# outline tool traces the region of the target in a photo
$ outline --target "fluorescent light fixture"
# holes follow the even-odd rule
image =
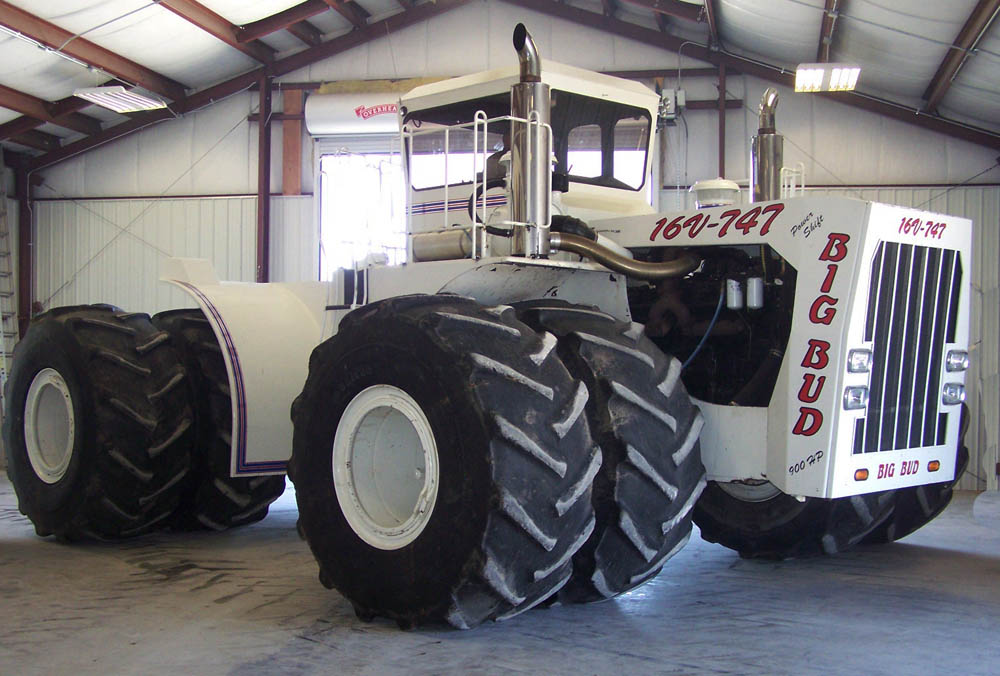
[[[795,92],[848,91],[855,89],[861,70],[857,64],[839,63],[806,63],[798,65],[796,71]]]
[[[74,91],[73,95],[119,113],[128,113],[165,108],[166,104],[163,101],[130,91],[121,86],[100,86],[102,87],[81,88]]]

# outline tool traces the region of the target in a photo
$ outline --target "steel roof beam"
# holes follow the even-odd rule
[[[794,72],[789,71],[696,44],[668,34],[552,0],[504,0],[505,2],[601,30],[659,48],[676,52],[684,45],[684,55],[740,72],[794,89]],[[855,92],[830,92],[817,95],[854,107],[863,109],[932,131],[1000,150],[1000,134],[952,121],[911,108]]]
[[[45,152],[50,152],[58,149],[61,145],[61,138],[55,135],[36,130],[30,130],[9,139],[10,142]]]
[[[825,5],[820,29],[820,33],[816,60],[820,63],[824,63],[829,62],[830,52],[836,21],[843,4],[837,0],[825,0]]]
[[[0,23],[8,28],[50,48],[122,79],[173,100],[184,98],[185,86],[91,42],[6,2],[0,0]]]
[[[381,20],[327,41],[317,46],[276,61],[271,67],[275,76],[280,76],[386,35],[416,23],[427,20],[451,10],[468,4],[471,0],[436,0],[436,2],[427,2],[417,5],[412,9],[400,12]]]
[[[323,0],[328,6],[339,13],[357,28],[362,28],[366,25],[370,14],[359,5],[351,0]]]
[[[160,0],[159,5],[183,18],[197,27],[261,63],[266,64],[273,62],[275,50],[260,41],[238,41],[239,28],[219,15],[194,0]]]
[[[938,68],[922,98],[927,101],[925,111],[935,112],[951,85],[953,81],[1000,11],[1000,0],[980,0],[967,20]]]
[[[309,46],[316,46],[322,43],[322,34],[320,30],[307,21],[303,20],[289,26],[286,30],[295,37]]]
[[[248,42],[281,30],[285,30],[316,15],[330,11],[329,5],[323,0],[305,0],[307,1],[278,13],[244,25],[238,28],[236,39],[240,42]]]
[[[710,45],[715,46],[721,46],[720,35],[718,30],[717,21],[715,14],[714,0],[705,0],[704,10],[704,16],[709,28]]]
[[[13,110],[39,122],[32,126],[38,126],[43,122],[48,122],[75,131],[86,134],[99,133],[102,129],[101,122],[95,118],[75,112],[69,112],[60,116],[53,114],[52,104],[42,99],[0,84],[0,106]]]
[[[371,24],[274,62],[271,66],[259,68],[193,94],[172,104],[170,109],[177,114],[188,113],[251,87],[258,82],[261,76],[269,72],[275,77],[289,73],[414,24],[424,21],[466,4],[471,0],[439,0],[424,3]],[[54,151],[32,159],[27,169],[34,171],[57,163],[140,130],[150,125],[172,117],[171,111],[165,109],[132,115],[128,121],[106,129],[99,134],[66,144]]]
[[[621,0],[621,2],[645,8],[657,13],[694,22],[701,22],[705,20],[704,15],[705,9],[679,0]]]

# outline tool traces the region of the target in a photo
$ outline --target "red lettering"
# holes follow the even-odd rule
[[[720,219],[726,219],[725,222],[720,229],[718,236],[721,238],[725,236],[734,219],[740,215],[741,211],[738,209],[730,209],[720,215]]]
[[[847,249],[846,244],[851,239],[849,235],[841,233],[829,233],[827,244],[819,258],[820,261],[825,261],[838,262],[843,260],[847,254]]]
[[[776,204],[771,204],[765,207],[761,210],[761,215],[769,214],[767,221],[761,226],[760,235],[767,235],[771,224],[774,220],[782,211],[785,206],[781,203],[774,203]]]
[[[837,264],[829,264],[827,274],[820,289],[822,293],[828,293],[831,291],[833,282],[838,268]]]
[[[826,368],[829,362],[828,351],[831,347],[829,342],[810,338],[806,354],[800,366],[806,368],[812,368],[817,370],[821,370]]]
[[[809,312],[809,318],[812,323],[819,324],[829,325],[837,311],[831,307],[824,308],[824,305],[832,306],[836,304],[839,300],[826,295],[821,295],[814,300]],[[819,313],[823,311],[822,315]]]
[[[811,373],[805,373],[802,385],[798,393],[798,398],[800,402],[807,403],[813,403],[817,401],[823,389],[825,382],[825,376],[817,376]]]
[[[698,214],[685,221],[682,227],[689,228],[688,234],[690,238],[694,238],[698,236],[703,229],[708,219],[706,214]]]
[[[889,478],[894,477],[895,467],[894,463],[890,463],[888,464],[880,464],[879,467],[877,477],[878,479]]]
[[[798,419],[793,429],[793,434],[804,436],[812,436],[816,434],[822,426],[823,420],[822,414],[818,409],[807,407],[801,407]]]

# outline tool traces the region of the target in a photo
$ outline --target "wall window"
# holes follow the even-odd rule
[[[399,146],[397,138],[393,136],[376,143],[374,139],[344,139],[341,146],[337,148],[337,139],[323,139],[320,144],[319,164],[320,208],[320,271],[322,280],[330,280],[337,269],[354,267],[370,254],[385,254],[389,264],[402,264],[406,258],[405,213],[405,189],[401,155],[392,149]]]

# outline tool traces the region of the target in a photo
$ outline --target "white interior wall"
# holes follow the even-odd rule
[[[791,89],[778,86],[779,98],[776,115],[777,129],[784,137],[785,166],[804,165],[807,185],[894,185],[960,183],[996,164],[997,154],[995,150],[933,132],[811,94],[796,93]],[[689,185],[699,180],[718,177],[718,119],[716,111],[696,110],[682,113],[687,125],[687,144],[683,122],[667,128],[669,150],[663,178],[664,185]],[[750,179],[749,139],[757,130],[757,110],[762,94],[772,83],[746,76],[729,76],[727,80],[728,97],[743,100],[743,110],[728,110],[726,118],[726,178],[738,181]],[[717,97],[717,81],[713,78],[684,78],[681,85],[690,100],[711,99]],[[1000,182],[1000,167],[976,179],[982,182]],[[665,86],[675,86],[676,80],[671,78]]]
[[[160,264],[168,256],[209,258],[221,280],[254,281],[256,263],[256,197],[250,197],[125,200],[74,200],[35,202],[35,297],[46,308],[85,303],[109,303],[131,310],[153,313],[172,308],[194,306],[187,294],[159,281]],[[318,278],[317,238],[311,216],[312,200],[309,196],[271,198],[272,239],[270,264],[275,281],[298,281]]]

